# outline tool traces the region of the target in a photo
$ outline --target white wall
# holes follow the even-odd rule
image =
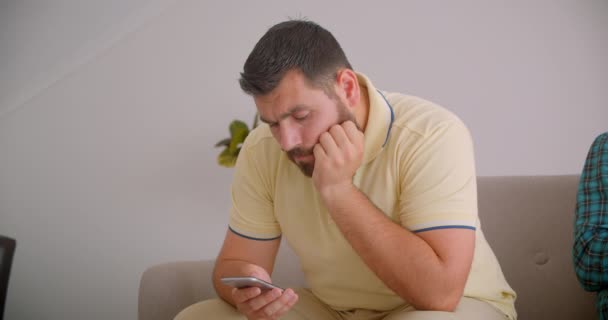
[[[250,122],[255,110],[251,99],[240,92],[237,81],[245,57],[268,27],[288,17],[307,17],[329,28],[341,42],[355,68],[369,75],[379,88],[425,96],[460,114],[474,135],[479,175],[578,174],[591,139],[608,128],[608,1],[568,1],[381,1],[364,3],[312,1],[222,1],[169,0],[59,1],[55,2],[0,0],[0,232],[18,240],[6,311],[6,319],[135,319],[139,274],[150,265],[170,260],[213,258],[217,252],[226,227],[231,170],[216,166],[214,143],[227,135],[227,124],[235,117]]]

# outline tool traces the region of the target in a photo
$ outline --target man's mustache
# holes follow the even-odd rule
[[[305,156],[312,155],[313,153],[313,148],[306,149],[302,148],[295,148],[289,151],[288,150],[288,155],[293,158],[293,157],[300,156]]]

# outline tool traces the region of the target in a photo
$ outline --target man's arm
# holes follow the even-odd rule
[[[259,278],[268,282],[272,282],[270,278],[274,265],[276,256],[280,243],[280,238],[266,241],[248,239],[238,235],[229,229],[226,234],[223,246],[217,258],[213,274],[213,283],[217,293],[220,297],[234,306],[235,304],[232,297],[232,287],[223,284],[220,280],[222,277],[241,276],[254,276]]]
[[[357,253],[370,268],[387,286],[417,309],[430,310],[453,311],[461,299],[473,258],[476,231],[467,229],[442,229],[422,232],[415,234],[392,221],[370,202],[368,198],[354,186],[331,190],[321,197],[327,199],[328,208],[336,224]]]
[[[313,181],[332,217],[345,237],[363,260],[387,286],[418,309],[452,311],[460,301],[473,259],[475,240],[475,231],[468,229],[439,229],[415,234],[390,220],[359,190],[352,184],[352,177],[361,164],[363,149],[363,135],[351,121],[343,124],[334,126],[327,132],[321,135],[319,143],[314,148],[316,162],[313,177]]]
[[[576,218],[574,229],[573,262],[577,277],[582,286],[588,291],[599,291],[608,288],[608,270],[605,266],[608,259],[608,229],[605,222],[608,217],[608,131],[596,138],[589,150],[581,176],[577,195]]]

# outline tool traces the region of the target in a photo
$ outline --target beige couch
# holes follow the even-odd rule
[[[516,305],[520,319],[565,319],[597,319],[594,306],[595,296],[583,291],[576,280],[571,261],[572,231],[578,176],[542,176],[538,177],[482,177],[478,178],[479,214],[485,235],[496,254],[508,281],[518,294]],[[186,261],[167,263],[151,267],[142,274],[139,295],[139,320],[169,320],[186,306],[201,300],[216,297],[210,279],[213,261]],[[273,280],[283,286],[299,287],[305,284],[297,259],[286,245],[282,245]]]

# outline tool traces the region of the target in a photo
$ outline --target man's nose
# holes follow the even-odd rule
[[[279,143],[281,147],[285,151],[289,151],[295,147],[301,145],[301,139],[300,134],[298,130],[287,125],[281,125],[279,129]]]

